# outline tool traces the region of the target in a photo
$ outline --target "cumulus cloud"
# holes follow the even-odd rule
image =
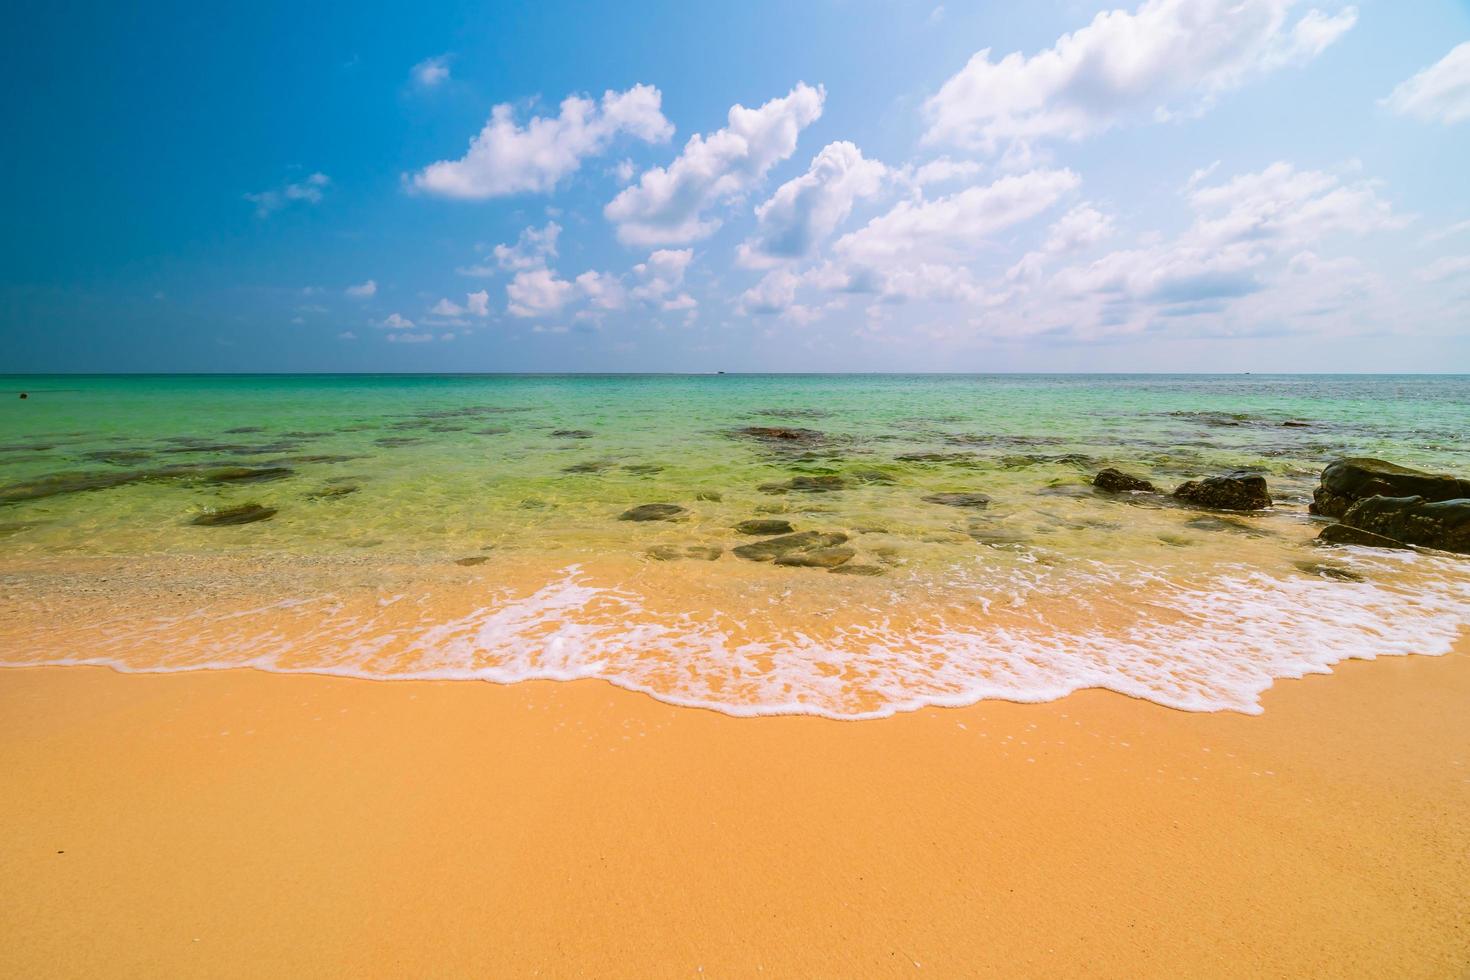
[[[839,239],[833,250],[845,259],[862,264],[885,264],[906,258],[943,257],[970,254],[991,235],[1040,214],[1081,183],[1077,175],[1069,170],[1036,170],[1025,174],[1006,176],[987,185],[979,185],[930,201],[901,201],[888,212],[872,219],[866,226]]]
[[[1112,219],[1085,202],[1073,208],[1050,227],[1047,237],[1040,247],[1027,253],[1007,271],[1007,278],[1013,281],[1022,280],[1034,281],[1041,276],[1045,266],[1055,258],[1085,249],[1109,237],[1113,231]]]
[[[1392,93],[1380,102],[1398,114],[1409,116],[1427,122],[1438,122],[1447,125],[1462,122],[1470,118],[1470,42],[1464,42],[1455,47],[1439,61],[1396,86]]]
[[[1356,23],[1356,10],[1350,6],[1330,15],[1313,8],[1292,22],[1296,0],[1146,0],[1134,11],[1115,10],[1099,13],[1089,25],[1059,38],[1052,47],[1028,57],[1017,51],[993,61],[990,48],[979,51],[926,102],[928,143],[949,143],[991,152],[1003,145],[1023,145],[1044,138],[1080,139],[1108,128],[1133,115],[1152,112],[1157,119],[1200,109],[1221,93],[1237,88],[1253,77],[1315,57]]]
[[[698,302],[682,289],[685,273],[693,258],[693,249],[668,250],[661,249],[652,252],[647,260],[634,266],[633,273],[640,283],[631,290],[633,298],[655,305],[666,311],[694,309]]]
[[[507,285],[508,311],[511,315],[522,318],[556,315],[561,312],[574,297],[576,288],[572,282],[559,278],[552,270],[542,267],[518,271]]]
[[[450,74],[448,63],[448,55],[439,55],[420,62],[411,69],[411,77],[417,86],[427,89],[435,88],[449,80]]]
[[[461,305],[443,297],[430,309],[430,313],[435,316],[453,318],[468,316],[483,318],[489,316],[489,300],[487,290],[467,293],[465,303]]]
[[[345,295],[350,298],[359,299],[368,299],[374,297],[377,291],[377,285],[374,279],[370,279],[362,283],[348,286],[344,291]]]
[[[757,231],[740,249],[742,263],[755,266],[810,256],[850,214],[856,200],[874,195],[881,189],[887,168],[880,162],[864,158],[859,148],[849,141],[830,143],[818,153],[805,173],[785,183],[766,201],[756,209]]]
[[[464,158],[434,162],[411,177],[413,188],[451,198],[478,200],[515,194],[547,192],[580,167],[584,159],[602,153],[619,134],[626,134],[649,143],[665,142],[673,135],[673,127],[661,112],[661,92],[651,85],[636,85],[624,92],[606,91],[600,103],[577,95],[565,98],[556,117],[534,117],[523,127],[516,122],[514,108],[507,103],[495,106],[485,127],[472,141]]]
[[[684,244],[709,236],[719,227],[719,220],[705,217],[705,212],[720,203],[743,196],[763,179],[771,167],[794,154],[800,132],[821,115],[826,90],[800,83],[787,94],[753,110],[737,104],[729,110],[727,126],[709,135],[694,134],[669,167],[656,167],[644,172],[637,183],[622,190],[604,209],[605,216],[617,226],[618,239],[630,245]]]
[[[415,323],[411,320],[404,317],[398,312],[393,312],[377,325],[384,329],[395,330],[408,330],[415,327]]]
[[[323,198],[323,192],[332,182],[326,174],[315,172],[298,182],[288,182],[279,188],[256,193],[248,193],[243,196],[245,200],[255,204],[257,216],[263,218],[294,203],[319,204]]]
[[[576,277],[575,284],[581,295],[586,298],[590,306],[597,310],[603,311],[620,310],[626,305],[627,291],[622,282],[618,277],[605,273],[589,270]]]

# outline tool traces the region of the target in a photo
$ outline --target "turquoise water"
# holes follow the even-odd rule
[[[989,652],[1006,642],[1033,660],[1074,640],[1084,624],[1067,618],[1082,597],[1178,594],[1158,616],[1110,608],[1112,632],[1185,617],[1222,647],[1255,629],[1264,649],[1294,630],[1279,614],[1305,596],[1345,624],[1388,618],[1389,625],[1332,637],[1342,654],[1260,667],[1228,696],[1159,696],[1176,706],[1247,707],[1268,681],[1354,654],[1440,651],[1465,620],[1466,565],[1451,559],[1316,550],[1306,504],[1322,466],[1339,455],[1370,455],[1432,470],[1470,474],[1470,379],[1462,376],[335,376],[0,377],[0,555],[16,610],[47,589],[65,619],[92,601],[65,597],[76,582],[106,573],[114,618],[139,599],[118,578],[161,583],[189,563],[276,569],[253,599],[303,601],[339,594],[342,568],[391,568],[393,594],[448,595],[447,568],[508,603],[572,581],[627,597],[620,621],[668,620],[650,649],[693,639],[707,652],[709,630],[772,650],[813,642],[842,660],[878,646],[948,649],[983,632]],[[784,708],[847,715],[973,698],[959,661],[946,664],[939,695],[895,668],[852,683],[846,695],[805,693],[788,664],[776,689],[724,702],[707,685],[691,696],[610,668],[600,601],[563,609],[562,619],[500,638],[512,666],[560,628],[583,630],[557,647],[565,676],[600,675],[654,693],[729,710]],[[1101,466],[1119,466],[1168,490],[1182,481],[1245,467],[1266,474],[1276,506],[1257,515],[1225,516],[1093,493],[1087,484]],[[749,518],[786,519],[797,529],[842,534],[863,577],[742,561],[732,549],[752,541],[733,526]],[[364,667],[326,615],[288,651],[293,664],[381,675],[491,676],[481,649],[461,663],[419,646],[390,664]],[[1051,696],[1096,679],[1042,665],[1045,682],[1011,678],[997,696]],[[1251,579],[1266,620],[1198,611]],[[167,593],[180,614],[219,607],[219,596],[195,575]],[[239,662],[249,639],[244,632],[174,666]],[[653,502],[682,507],[675,521],[619,521],[626,509]],[[691,672],[728,691],[728,665],[703,653]],[[250,504],[268,519],[219,527],[196,522]],[[463,603],[414,619],[416,630],[457,622]],[[985,507],[951,507],[925,497],[984,493]],[[77,652],[11,653],[11,659],[75,657]],[[1322,622],[1295,627],[1320,647]],[[132,648],[124,660],[147,667],[147,656]]]

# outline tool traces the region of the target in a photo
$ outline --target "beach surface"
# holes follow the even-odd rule
[[[1470,962],[1470,637],[1446,655],[1343,662],[1329,675],[1279,682],[1263,696],[1264,715],[1182,712],[1098,690],[1043,704],[983,703],[856,722],[807,717],[739,718],[665,704],[596,680],[515,683],[381,681],[229,670],[140,675],[87,666],[0,670],[0,889],[0,973],[9,976],[415,976],[1264,975],[1461,977]]]

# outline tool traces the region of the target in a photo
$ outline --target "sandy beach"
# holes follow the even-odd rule
[[[1343,663],[1332,675],[1280,682],[1264,697],[1264,715],[1185,713],[1095,690],[1037,706],[995,702],[853,723],[801,717],[746,719],[666,705],[594,680],[565,683],[381,682],[236,670],[145,676],[66,666],[0,671],[0,763],[8,786],[0,802],[0,972],[13,976],[493,975],[497,976],[1178,975],[1463,976],[1470,955],[1470,730],[1470,641],[1446,656]]]

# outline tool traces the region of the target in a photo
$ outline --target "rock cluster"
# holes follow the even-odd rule
[[[1335,460],[1323,472],[1310,509],[1315,514],[1337,517],[1340,522],[1324,528],[1318,539],[1324,543],[1389,548],[1420,546],[1470,554],[1470,481],[1446,475],[1433,474],[1366,457]]]
[[[1337,460],[1327,466],[1321,475],[1319,487],[1314,491],[1310,512],[1318,515],[1341,518],[1355,502],[1374,496],[1395,497],[1420,497],[1428,501],[1442,501],[1470,497],[1470,482],[1446,475],[1430,473],[1371,458],[1346,458]]]

